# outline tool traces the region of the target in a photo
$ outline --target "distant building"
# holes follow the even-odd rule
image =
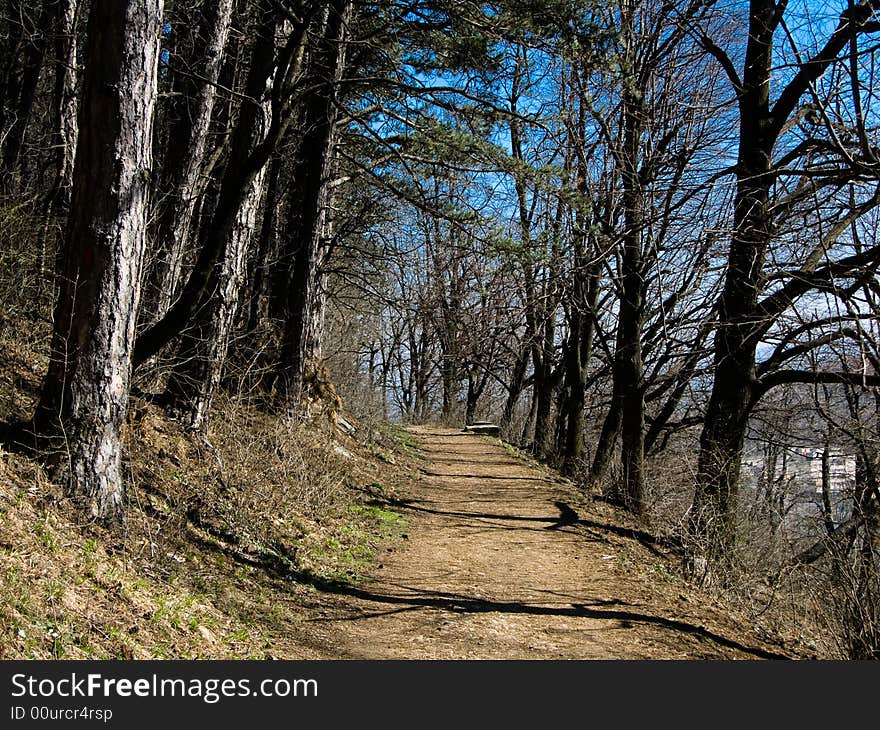
[[[759,497],[765,494],[769,485],[773,496],[774,508],[780,511],[779,518],[789,523],[793,520],[804,519],[812,520],[821,515],[823,508],[822,485],[822,467],[823,449],[813,447],[781,448],[774,463],[765,464],[765,456],[760,452],[749,454],[743,461],[743,488],[752,490]],[[829,460],[829,489],[834,523],[845,521],[850,516],[856,473],[856,459],[854,455],[840,452],[831,452]]]
[[[799,448],[797,449],[786,449],[784,454],[780,455],[774,467],[773,481],[782,484],[787,483],[797,488],[792,491],[799,492],[814,491],[821,494],[822,488],[822,464],[823,450],[818,448]],[[829,486],[831,492],[841,492],[852,489],[855,483],[856,469],[856,459],[854,455],[837,452],[831,452],[829,460]],[[760,455],[753,455],[743,460],[744,472],[751,476],[755,486],[768,478],[764,457]]]
[[[856,470],[856,459],[854,455],[836,453],[832,453],[829,458],[829,492],[841,492],[852,488],[855,482]],[[815,488],[816,492],[822,494],[822,460],[823,454],[822,450],[804,450],[803,457],[808,461],[810,469],[810,478]]]

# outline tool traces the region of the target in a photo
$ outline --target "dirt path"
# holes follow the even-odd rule
[[[371,580],[336,596],[312,626],[317,632],[320,653],[330,658],[369,659],[534,659],[753,658],[773,655],[773,650],[745,633],[729,615],[683,593],[681,585],[663,573],[660,553],[643,537],[642,544],[623,528],[571,506],[565,484],[509,454],[497,441],[448,429],[425,427],[412,429],[425,458],[421,478],[403,510],[408,526],[408,539],[385,559]]]

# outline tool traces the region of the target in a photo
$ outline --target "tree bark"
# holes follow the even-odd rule
[[[552,420],[552,410],[554,399],[554,393],[560,381],[561,369],[555,367],[556,325],[556,314],[559,303],[559,293],[560,289],[558,265],[561,249],[561,224],[563,216],[563,204],[560,200],[552,225],[552,240],[550,253],[549,270],[544,272],[541,295],[541,303],[536,314],[536,320],[542,323],[538,331],[538,338],[533,349],[534,375],[535,390],[537,398],[533,450],[539,459],[548,460],[553,456],[553,447],[552,438],[554,431]],[[538,305],[534,299],[533,304]]]
[[[758,341],[754,335],[759,294],[762,287],[764,258],[773,233],[770,217],[771,155],[776,138],[770,112],[770,85],[773,31],[778,23],[774,0],[751,0],[750,28],[740,100],[740,132],[733,228],[724,288],[721,296],[719,326],[715,336],[714,380],[700,441],[697,487],[691,511],[689,528],[697,557],[713,562],[727,559],[734,540],[736,502],[743,448],[756,373],[755,359]]]
[[[82,0],[59,0],[55,4],[54,28],[55,32],[54,53],[53,145],[55,149],[54,160],[54,182],[43,203],[44,222],[40,230],[38,268],[41,285],[43,281],[49,282],[60,269],[57,262],[53,268],[49,263],[51,249],[49,231],[68,215],[73,182],[73,173],[78,134],[78,105],[77,90],[79,73],[78,46],[78,29]],[[66,254],[62,246],[56,246],[55,251],[56,256]]]
[[[561,470],[564,475],[571,476],[577,471],[583,451],[587,376],[592,354],[594,327],[594,314],[599,292],[597,266],[588,266],[582,247],[575,258],[575,266],[571,320],[565,367],[565,383],[566,397],[561,415],[565,422],[562,447],[563,459]]]
[[[246,328],[250,338],[254,336],[262,320],[269,316],[270,306],[268,299],[270,295],[269,281],[273,255],[277,255],[279,232],[280,195],[279,194],[282,159],[280,155],[275,154],[270,164],[266,186],[266,201],[261,223],[257,249],[254,256],[248,278],[249,284],[249,307]]]
[[[644,109],[637,92],[633,94],[628,83],[624,95],[624,123],[623,178],[624,234],[622,264],[622,282],[619,303],[617,342],[613,367],[613,376],[621,413],[622,506],[636,514],[644,513],[644,458],[645,406],[643,384],[642,331],[646,291],[642,243],[642,236],[644,196],[639,171],[640,148]]]
[[[290,246],[285,256],[288,266],[285,284],[286,292],[280,361],[276,373],[276,405],[290,414],[296,414],[299,410],[310,347],[310,330],[314,341],[314,333],[321,313],[314,308],[321,295],[320,267],[323,247],[327,244],[326,238],[328,217],[329,174],[333,163],[341,79],[345,68],[346,42],[352,7],[350,0],[334,0],[326,9],[323,32],[309,69],[317,84],[305,102],[304,131],[300,148],[300,162],[295,176],[296,188],[289,207],[288,229],[291,236]]]
[[[171,410],[179,415],[190,430],[203,432],[212,400],[222,374],[245,272],[248,246],[256,228],[264,194],[267,165],[263,164],[251,178],[236,211],[225,245],[221,261],[208,272],[207,289],[210,295],[182,333],[175,364],[167,382],[165,392]],[[272,12],[261,13],[257,21],[257,37],[252,55],[246,93],[253,100],[240,113],[240,121],[250,133],[248,152],[256,148],[265,137],[271,112],[271,102],[267,90],[271,83],[278,20]],[[234,176],[240,171],[231,171]]]
[[[82,0],[60,0],[57,4],[55,52],[55,103],[56,115],[54,132],[56,140],[57,158],[57,175],[50,202],[52,208],[58,211],[66,211],[69,206],[78,133],[77,116],[78,103],[77,98],[78,35],[77,29]]]
[[[147,223],[153,113],[157,94],[157,72],[163,0],[94,0],[89,15],[86,76],[68,236],[59,279],[60,290],[56,306],[49,367],[35,418],[36,433],[64,446],[69,462],[63,470],[69,493],[83,501],[90,516],[107,520],[121,520],[123,513],[120,430],[128,404],[132,348]]]
[[[526,378],[529,360],[529,351],[526,347],[518,356],[513,366],[509,386],[508,393],[503,410],[500,424],[501,432],[510,436],[509,432],[515,411],[520,398],[526,386]]]
[[[169,309],[181,285],[184,257],[198,198],[202,187],[199,183],[204,165],[209,131],[217,93],[216,87],[225,53],[233,12],[234,0],[214,0],[203,4],[197,47],[197,79],[185,87],[195,86],[190,103],[172,127],[169,148],[180,154],[169,154],[163,174],[165,188],[171,202],[162,207],[158,223],[156,248],[158,256],[150,275],[150,290],[154,299],[154,318],[161,318]]]
[[[554,391],[557,379],[554,375],[552,357],[552,351],[543,346],[541,357],[534,362],[535,424],[533,438],[533,451],[539,459],[545,459],[549,457],[551,449],[550,442],[553,429],[551,421]],[[546,330],[544,344],[548,343]]]
[[[229,156],[220,185],[214,212],[200,234],[201,248],[188,278],[178,297],[162,318],[148,327],[137,339],[134,355],[134,366],[143,364],[179,335],[193,316],[205,306],[213,294],[214,271],[226,257],[225,247],[231,239],[239,212],[255,178],[267,163],[290,123],[290,82],[300,73],[307,32],[315,5],[308,3],[303,17],[298,20],[277,57],[274,30],[279,21],[273,5],[268,2],[259,2],[258,9],[256,49],[264,60],[250,65],[245,95],[230,141]],[[262,100],[269,94],[271,114],[265,136],[259,140],[258,133],[266,120]]]
[[[604,479],[608,469],[611,464],[621,427],[622,414],[620,406],[621,400],[616,392],[612,392],[611,400],[609,404],[609,409],[605,417],[597,444],[590,472],[590,479],[593,484],[598,484]]]
[[[179,414],[188,428],[194,431],[203,431],[214,394],[220,381],[225,362],[245,273],[248,247],[254,235],[264,195],[266,171],[266,167],[253,178],[248,193],[239,210],[222,263],[217,267],[212,287],[214,295],[182,336],[176,364],[169,377],[166,388],[170,409]]]

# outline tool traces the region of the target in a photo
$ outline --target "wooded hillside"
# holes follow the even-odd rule
[[[497,423],[503,436],[668,543],[689,580],[709,589],[772,602],[781,594],[831,633],[838,656],[876,659],[880,650],[880,125],[880,0],[621,0],[385,1],[331,0],[0,0],[0,349],[6,368],[0,446],[50,476],[88,521],[124,528],[132,468],[131,433],[145,412],[176,420],[203,459],[218,461],[217,423],[229,447],[230,414],[267,419],[295,439],[322,429],[328,440],[360,423]]]

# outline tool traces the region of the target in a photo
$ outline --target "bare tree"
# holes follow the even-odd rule
[[[737,492],[744,439],[749,413],[767,389],[786,382],[852,380],[847,374],[817,374],[778,369],[800,349],[781,353],[759,374],[756,359],[759,344],[790,307],[806,294],[878,264],[880,249],[833,255],[835,245],[851,223],[879,203],[878,190],[871,191],[818,232],[818,242],[800,261],[774,272],[772,252],[793,202],[776,196],[786,175],[796,179],[792,196],[812,196],[825,185],[839,185],[847,180],[876,177],[873,151],[859,148],[860,133],[853,134],[851,143],[842,137],[831,103],[818,92],[817,83],[833,64],[849,62],[844,50],[854,48],[860,35],[877,30],[875,1],[850,2],[835,28],[813,55],[807,58],[794,46],[794,67],[773,99],[775,42],[779,33],[786,31],[785,17],[788,4],[765,0],[752,0],[742,76],[728,54],[706,36],[702,43],[726,72],[735,91],[739,110],[739,142],[733,224],[723,292],[719,301],[719,322],[714,344],[714,382],[701,435],[698,485],[691,512],[691,531],[698,561],[721,562],[731,557],[734,541]],[[803,140],[786,148],[779,143],[804,118],[809,124],[814,114],[820,121]],[[814,175],[810,168],[820,157],[827,163]],[[809,95],[810,106],[801,105],[803,96]]]

